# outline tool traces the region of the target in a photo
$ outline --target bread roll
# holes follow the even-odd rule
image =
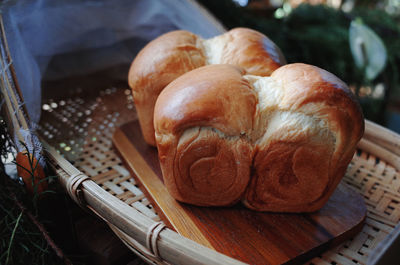
[[[260,211],[289,212],[310,212],[320,209],[328,199],[342,178],[355,151],[357,143],[363,135],[364,121],[360,107],[347,86],[335,76],[319,68],[304,64],[291,64],[278,68],[269,78],[246,74],[244,70],[230,65],[212,65],[199,68],[183,75],[172,82],[162,91],[155,105],[154,120],[155,134],[164,181],[171,195],[179,201],[202,206],[223,206],[233,204],[240,200],[249,208]]]
[[[153,120],[154,105],[158,96],[163,89],[172,81],[183,74],[196,68],[210,64],[231,64],[239,66],[246,70],[246,73],[263,76],[268,76],[276,69],[286,62],[280,50],[272,41],[262,34],[254,30],[243,28],[236,28],[224,34],[211,39],[205,40],[196,35],[186,31],[175,31],[162,35],[148,44],[137,56],[133,62],[130,69],[128,79],[129,84],[132,89],[135,104],[140,124],[145,141],[149,144],[155,146]]]

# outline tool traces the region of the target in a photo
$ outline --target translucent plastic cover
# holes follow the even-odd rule
[[[92,1],[64,0],[20,0],[3,2],[0,6],[5,27],[6,35],[17,76],[29,114],[33,122],[38,122],[40,116],[41,96],[41,81],[57,79],[75,75],[83,75],[121,65],[126,66],[117,78],[125,78],[130,64],[139,50],[147,43],[161,34],[175,29],[185,29],[206,38],[218,35],[223,31],[222,27],[207,15],[195,2],[187,0],[115,0],[111,1],[103,0]]]

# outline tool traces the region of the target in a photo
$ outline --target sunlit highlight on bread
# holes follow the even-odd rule
[[[247,73],[262,76],[268,76],[276,69],[286,62],[279,48],[269,39],[264,35],[254,30],[243,28],[236,28],[222,35],[206,40],[192,33],[185,31],[176,31],[170,32],[159,37],[151,42],[139,52],[132,64],[129,72],[128,81],[132,91],[140,124],[145,141],[149,144],[155,146],[153,120],[154,106],[158,96],[163,89],[171,82],[183,74],[199,67],[211,64],[230,64],[242,67]]]
[[[249,208],[260,211],[291,212],[306,212],[318,210],[325,204],[342,178],[364,130],[364,122],[360,107],[345,84],[332,74],[313,66],[302,64],[291,64],[282,67],[272,73],[271,77],[248,75],[241,69],[227,65],[215,65],[202,67],[186,74],[175,80],[162,91],[156,103],[154,117],[154,125],[160,161],[165,183],[172,196],[183,202],[204,206],[217,206],[230,205],[240,200]]]

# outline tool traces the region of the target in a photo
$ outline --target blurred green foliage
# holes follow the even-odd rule
[[[270,10],[264,10],[265,14],[259,12],[254,12],[248,8],[239,6],[230,0],[213,1],[209,0],[199,0],[207,8],[229,29],[236,27],[249,27],[264,33],[280,47],[289,63],[300,62],[316,65],[333,73],[350,85],[355,87],[368,86],[372,88],[379,83],[384,84],[386,92],[384,98],[374,98],[370,96],[359,97],[366,118],[383,123],[385,107],[389,104],[395,104],[400,98],[400,80],[398,72],[398,65],[400,61],[400,35],[399,18],[390,15],[382,10],[363,7],[356,7],[349,13],[323,5],[313,5],[303,4],[294,9],[286,16],[280,19],[274,18],[274,12]],[[388,60],[385,69],[373,80],[366,80],[362,70],[356,67],[349,45],[349,31],[350,23],[356,19],[360,19],[382,39],[386,47]]]

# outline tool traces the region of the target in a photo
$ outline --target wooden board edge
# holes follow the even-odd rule
[[[191,219],[186,212],[176,200],[170,196],[165,186],[142,157],[120,128],[116,128],[112,138],[113,147],[130,173],[142,187],[142,190],[155,207],[161,219],[172,229],[176,231],[183,236],[211,249],[215,250],[215,249],[202,233],[197,226]],[[165,194],[165,200],[159,200],[150,192],[153,190],[157,190]],[[182,218],[171,220],[166,213],[172,213],[175,212],[179,212],[182,216]],[[132,157],[136,160],[135,167],[126,160],[125,157]],[[144,174],[146,174],[146,182],[139,178]]]
[[[312,259],[320,254],[333,248],[338,246],[348,240],[354,237],[361,232],[365,224],[366,219],[368,215],[365,214],[361,221],[353,227],[350,229],[346,231],[337,237],[333,238],[330,240],[321,245],[316,247],[310,251],[306,253],[302,254],[287,262],[283,264],[285,265],[302,264],[308,263]]]

